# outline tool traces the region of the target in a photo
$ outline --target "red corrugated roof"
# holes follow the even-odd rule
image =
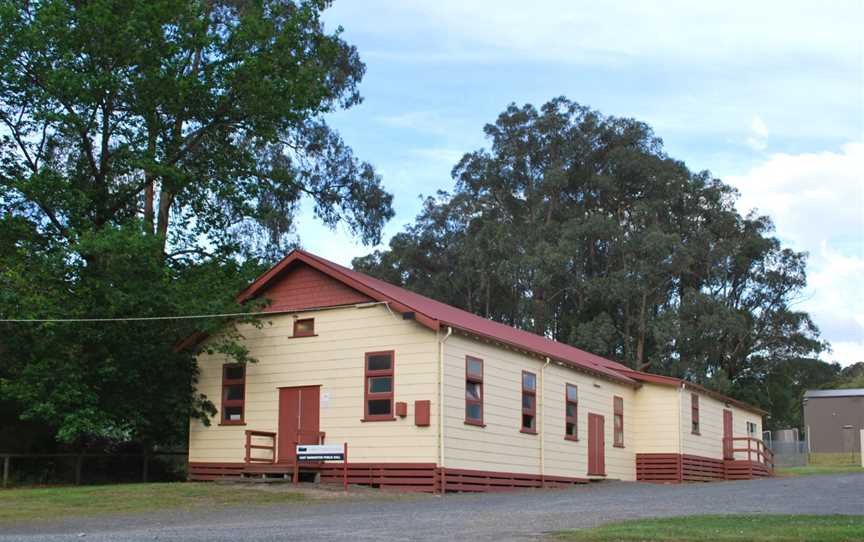
[[[640,382],[646,382],[673,387],[684,385],[688,389],[696,391],[736,406],[740,408],[764,415],[769,414],[769,412],[759,408],[727,396],[694,383],[679,378],[642,372],[627,368],[620,372]]]
[[[628,369],[624,365],[547,338],[492,321],[380,280],[335,263],[305,251],[296,249],[239,295],[238,301],[244,301],[262,293],[270,282],[276,278],[293,263],[299,260],[362,291],[377,300],[395,303],[400,311],[414,311],[419,321],[435,329],[442,324],[520,349],[543,356],[620,381],[636,384],[634,380],[617,371]]]
[[[294,263],[302,262],[338,280],[378,301],[386,301],[399,312],[413,311],[418,322],[436,330],[442,325],[448,326],[529,352],[548,357],[557,361],[617,380],[635,384],[643,382],[674,386],[682,384],[745,409],[762,414],[768,413],[758,408],[678,378],[652,374],[634,370],[622,364],[562,343],[480,317],[471,313],[399,287],[335,263],[306,251],[295,249],[238,295],[237,300],[241,303],[264,292],[269,284],[276,279]]]

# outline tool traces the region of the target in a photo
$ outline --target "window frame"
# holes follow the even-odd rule
[[[474,356],[466,355],[465,360],[465,380],[466,384],[465,405],[465,414],[464,423],[468,425],[472,425],[481,427],[485,427],[484,418],[484,405],[485,391],[483,382],[485,369],[483,359]],[[480,399],[469,399],[467,393],[467,388],[469,383],[478,384],[480,393]],[[468,413],[468,406],[476,403],[480,408],[480,419],[469,418]],[[471,374],[469,370],[470,361],[480,362],[480,375]]]
[[[691,434],[696,435],[701,435],[700,418],[699,412],[700,410],[699,399],[699,395],[696,393],[691,393]]]
[[[397,419],[395,415],[395,350],[383,351],[366,352],[364,355],[364,376],[363,380],[364,394],[364,414],[362,421],[366,422],[383,421],[394,421]],[[370,379],[377,377],[387,377],[388,375],[391,379],[391,388],[389,392],[369,392]],[[369,400],[382,400],[387,398],[390,402],[390,409],[389,414],[373,415],[369,415]],[[389,355],[391,361],[389,370],[381,370],[369,371],[369,360],[370,356],[379,356],[381,355]]]
[[[613,396],[613,447],[620,448],[624,448],[624,401],[622,396]]]
[[[565,403],[564,416],[565,420],[564,427],[564,439],[567,440],[577,442],[579,441],[578,406],[578,386],[570,383],[565,383],[564,405]],[[573,423],[575,434],[571,436],[567,430],[567,423]],[[572,401],[569,397],[569,390],[570,388],[574,389],[576,393],[576,399]],[[567,410],[569,405],[573,405],[574,409],[572,417],[567,414]]]
[[[312,337],[317,336],[315,332],[315,318],[299,318],[294,320],[293,325],[293,338]],[[310,331],[307,332],[298,330],[298,325],[302,322],[311,322],[312,326]]]
[[[221,397],[220,420],[219,425],[245,425],[245,418],[246,410],[245,406],[246,392],[246,365],[242,363],[226,363],[222,365],[222,378]],[[242,386],[243,392],[243,399],[226,399],[226,390],[228,386],[235,386],[238,385]],[[241,411],[240,420],[229,420],[225,419],[226,407],[240,407]],[[229,379],[227,376],[228,369],[238,368],[242,368],[243,374],[242,378],[236,379]]]
[[[521,373],[521,386],[522,392],[520,398],[520,411],[522,415],[520,417],[520,433],[536,435],[538,422],[536,413],[537,409],[537,374],[524,370]],[[525,387],[525,375],[532,375],[534,383],[534,389],[530,390]],[[524,426],[524,415],[532,415],[533,428]],[[526,409],[524,405],[526,396],[532,397],[532,408]]]

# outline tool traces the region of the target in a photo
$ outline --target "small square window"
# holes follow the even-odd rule
[[[298,319],[294,321],[294,328],[293,333],[294,337],[307,337],[315,335],[314,323],[314,319],[311,318],[307,319]]]
[[[535,391],[536,387],[536,377],[533,373],[523,372],[523,389],[527,391]]]
[[[535,430],[535,416],[527,414],[523,414],[522,419],[522,425],[523,429],[531,430]]]
[[[471,420],[482,420],[482,405],[479,403],[466,403],[466,419]]]

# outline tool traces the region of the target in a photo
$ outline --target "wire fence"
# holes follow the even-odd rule
[[[808,463],[808,450],[806,441],[775,441],[770,443],[770,447],[774,453],[774,459],[775,467],[783,467],[806,466]]]
[[[66,453],[42,454],[0,453],[0,463],[2,463],[2,487],[39,485],[119,483],[184,480],[186,476],[187,460],[187,452],[154,452],[149,454],[139,453],[135,454],[127,453]]]

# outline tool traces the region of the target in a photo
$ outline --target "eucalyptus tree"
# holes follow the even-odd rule
[[[330,2],[319,0],[254,0],[238,2],[215,0],[93,1],[83,2],[12,0],[0,4],[0,297],[0,318],[141,316],[237,312],[232,293],[293,243],[298,206],[304,201],[326,225],[344,224],[364,243],[378,242],[383,224],[392,216],[391,200],[373,166],[360,160],[326,121],[326,114],[360,103],[358,87],[365,69],[356,49],[341,38],[341,28],[326,29],[320,15]],[[2,393],[19,401],[24,415],[47,421],[65,441],[91,435],[148,435],[148,439],[181,435],[186,413],[206,415],[213,405],[193,393],[194,360],[170,347],[194,326],[176,321],[167,323],[3,325]],[[222,347],[243,359],[242,349],[228,341]],[[197,322],[195,327],[224,325],[224,321]]]
[[[781,247],[768,217],[740,215],[735,209],[736,191],[707,172],[694,172],[667,154],[649,126],[634,119],[609,117],[561,97],[540,107],[511,105],[485,130],[490,146],[464,155],[454,168],[455,192],[428,199],[416,222],[391,240],[390,248],[356,260],[354,266],[482,315],[623,361],[631,367],[684,377],[731,393],[745,393],[741,388],[770,363],[814,357],[825,347],[810,316],[792,307],[806,285],[806,255]]]

